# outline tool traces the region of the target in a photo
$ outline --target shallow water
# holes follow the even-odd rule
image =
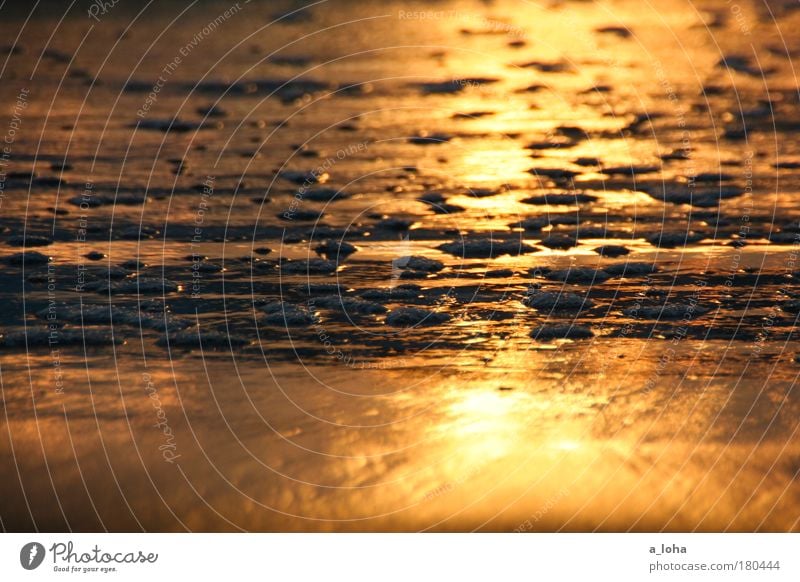
[[[2,58],[6,174],[0,198],[0,367],[3,407],[0,453],[9,478],[0,486],[3,529],[80,530],[798,530],[797,350],[800,148],[792,138],[800,124],[795,57],[799,13],[780,3],[586,1],[535,3],[511,1],[424,4],[334,1],[310,5],[165,2],[138,15],[120,3],[94,21],[81,9],[66,15],[46,4],[33,14],[9,14],[0,27],[20,48]]]

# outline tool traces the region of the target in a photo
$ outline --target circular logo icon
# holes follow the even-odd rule
[[[45,557],[45,549],[43,545],[37,542],[30,542],[23,546],[20,552],[20,562],[23,568],[27,570],[33,570],[40,566]]]

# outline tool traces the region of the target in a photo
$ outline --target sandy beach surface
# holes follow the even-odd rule
[[[312,3],[162,1],[146,6],[83,4],[67,12],[57,3],[2,7],[0,197],[0,528],[12,531],[795,531],[800,529],[800,472],[797,319],[800,312],[800,144],[800,103],[794,61],[800,53],[800,14],[794,3],[608,0],[600,2],[448,1],[429,3],[332,0]]]

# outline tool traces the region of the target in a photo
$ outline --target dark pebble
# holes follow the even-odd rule
[[[654,306],[642,306],[629,308],[623,310],[623,314],[630,317],[648,319],[672,320],[681,319],[691,319],[707,313],[708,309],[695,304],[665,304]]]
[[[389,310],[386,307],[378,303],[362,299],[351,297],[329,296],[315,299],[312,303],[314,307],[320,307],[338,311],[342,311],[347,314],[364,315],[375,315],[385,313]]]
[[[365,299],[375,301],[382,301],[386,302],[415,300],[419,299],[421,293],[421,289],[418,285],[410,284],[397,285],[399,286],[386,289],[369,289],[361,292],[360,296]]]
[[[306,327],[318,323],[318,317],[311,311],[304,307],[290,304],[283,302],[276,302],[263,307],[262,310],[266,312],[267,316],[263,319],[263,323],[267,325],[285,327]]]
[[[660,171],[660,168],[656,166],[642,166],[629,165],[625,166],[604,167],[601,172],[608,175],[618,175],[633,176],[642,174],[653,173]]]
[[[196,111],[199,115],[211,118],[217,118],[226,117],[229,113],[217,105],[206,105],[208,106],[198,107]]]
[[[289,261],[281,264],[281,272],[285,274],[330,274],[335,272],[337,268],[336,262],[320,259],[310,259],[306,260]]]
[[[537,251],[538,249],[518,240],[507,241],[490,239],[464,239],[444,244],[436,247],[456,257],[469,258],[493,258],[504,255],[516,256]]]
[[[552,193],[550,194],[539,195],[526,198],[520,201],[523,203],[535,205],[577,205],[596,201],[598,198],[592,195],[578,193],[574,194],[566,194]]]
[[[604,267],[603,270],[610,275],[615,276],[624,276],[631,277],[647,275],[657,271],[658,269],[655,264],[642,262],[626,262],[609,265]]]
[[[409,229],[414,222],[412,219],[409,219],[397,217],[390,217],[382,220],[376,224],[376,227],[381,229],[388,230],[404,231]]]
[[[431,273],[440,271],[444,268],[444,264],[437,260],[421,256],[406,256],[392,260],[392,267],[399,269],[407,269],[413,271],[418,271],[427,273]]]
[[[530,332],[530,337],[536,340],[543,341],[547,341],[559,339],[589,339],[595,336],[590,328],[578,325],[570,324],[556,324],[554,325],[543,325],[535,328]]]
[[[96,251],[92,251],[84,255],[85,257],[86,258],[92,261],[99,261],[105,258],[107,258],[107,255],[103,253]]]
[[[93,289],[99,293],[122,294],[142,295],[147,294],[165,294],[177,292],[180,286],[176,283],[165,279],[155,278],[137,278],[118,281],[100,281],[98,285]]]
[[[566,312],[578,312],[593,307],[594,303],[588,298],[574,293],[549,291],[547,292],[535,292],[527,296],[523,301],[525,305],[536,309],[540,311],[557,312],[561,311]]]
[[[574,164],[584,167],[595,167],[600,165],[600,161],[598,158],[590,157],[581,157],[574,160],[573,161]]]
[[[417,145],[435,145],[445,143],[451,141],[453,136],[442,133],[431,133],[423,132],[408,139],[409,143]]]
[[[532,168],[527,172],[538,177],[543,177],[555,179],[568,179],[573,178],[579,175],[579,173],[568,169],[548,168]]]
[[[444,313],[431,311],[414,307],[401,307],[391,311],[386,318],[386,323],[391,326],[404,327],[438,325],[452,319],[449,315]]]
[[[552,249],[564,250],[572,248],[578,245],[578,241],[572,236],[564,234],[551,234],[551,235],[543,239],[539,243],[540,245]]]
[[[283,179],[290,182],[301,185],[304,184],[313,184],[321,181],[323,175],[319,175],[313,171],[303,172],[305,171],[298,171],[287,170],[279,172],[278,176]]]
[[[20,247],[38,247],[51,245],[53,241],[46,237],[34,235],[26,235],[24,236],[20,235],[10,237],[6,242],[9,246]]]
[[[15,253],[5,258],[6,263],[17,266],[26,265],[40,265],[49,263],[52,257],[50,257],[35,251],[31,251],[29,252]]]
[[[604,34],[610,34],[616,36],[620,38],[629,38],[632,36],[632,32],[628,28],[620,26],[606,26],[595,29],[597,33]]]
[[[158,340],[157,345],[184,348],[201,348],[205,350],[216,350],[244,346],[250,344],[250,339],[244,337],[216,331],[199,331],[195,329],[182,331],[162,338]]]
[[[626,247],[618,245],[604,245],[594,249],[594,253],[595,252],[604,257],[615,258],[621,256],[627,255],[631,252]]]
[[[336,200],[341,200],[347,198],[349,195],[341,191],[334,188],[316,188],[314,189],[309,189],[302,193],[302,198],[308,200],[319,202],[330,202]]]
[[[321,219],[324,215],[324,213],[319,211],[296,209],[294,210],[289,210],[279,213],[275,216],[281,220],[288,221],[315,221]]]
[[[610,275],[606,271],[589,268],[579,267],[571,267],[566,269],[551,271],[544,276],[548,279],[559,281],[570,284],[590,284],[601,283],[609,279]]]
[[[356,252],[357,248],[353,245],[345,241],[327,240],[313,248],[317,254],[331,260],[336,261],[343,259]]]
[[[140,260],[136,259],[132,259],[122,263],[120,266],[126,269],[135,270],[139,270],[145,268],[147,264]]]
[[[661,248],[674,248],[681,247],[698,242],[704,239],[705,235],[692,232],[658,232],[647,237],[647,241],[652,245]]]
[[[56,331],[59,346],[105,346],[124,343],[119,334],[99,330],[83,329],[73,329],[65,330]],[[41,347],[50,348],[52,339],[50,330],[37,330],[29,329],[25,332],[16,332],[0,337],[3,346],[7,348],[24,348]]]

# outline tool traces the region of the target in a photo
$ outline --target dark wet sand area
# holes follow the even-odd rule
[[[632,1],[531,3],[516,0],[415,3],[332,0],[316,3],[168,2],[145,8],[118,4],[93,13],[52,3],[1,8],[0,116],[0,457],[6,478],[0,486],[0,527],[7,530],[221,531],[796,531],[800,526],[798,419],[800,252],[800,95],[794,63],[800,52],[800,11],[790,2]]]

